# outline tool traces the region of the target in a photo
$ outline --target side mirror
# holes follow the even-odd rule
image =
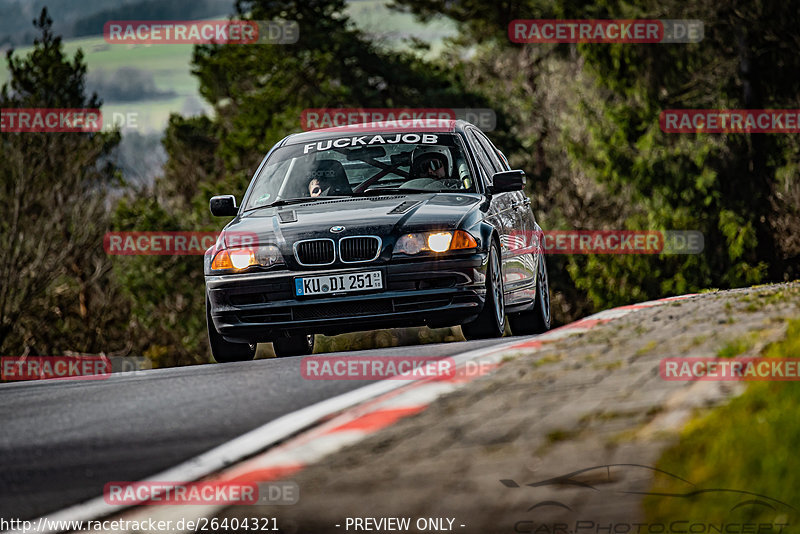
[[[213,216],[236,216],[238,212],[238,209],[236,205],[236,198],[232,195],[218,195],[220,196],[215,196],[210,199],[210,210]]]
[[[524,171],[520,170],[512,170],[495,173],[492,178],[492,184],[486,189],[490,194],[506,192],[522,191],[526,182],[526,176]]]

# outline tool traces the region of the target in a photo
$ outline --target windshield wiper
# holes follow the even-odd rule
[[[439,191],[433,190],[414,188],[376,188],[374,189],[369,189],[358,193],[354,193],[354,196],[386,195],[401,195],[419,193],[435,193]]]
[[[254,209],[257,209],[284,206],[324,200],[347,198],[343,196],[318,196],[316,197],[290,198],[291,199],[281,199],[274,202],[273,203],[255,207]]]

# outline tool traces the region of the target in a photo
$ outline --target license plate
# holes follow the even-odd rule
[[[309,277],[295,278],[296,296],[320,295],[333,293],[365,291],[383,289],[381,271],[372,271],[368,272],[362,272]]]

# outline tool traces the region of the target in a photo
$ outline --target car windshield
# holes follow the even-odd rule
[[[363,135],[344,135],[302,144],[290,145],[276,149],[258,174],[245,206],[245,210],[301,199],[382,194],[396,192],[467,192],[476,190],[459,137],[452,134],[426,133],[378,133]]]

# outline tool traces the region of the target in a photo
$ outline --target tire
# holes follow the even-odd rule
[[[246,361],[253,360],[256,352],[257,344],[235,343],[227,341],[217,332],[210,314],[210,303],[207,297],[206,304],[206,314],[209,343],[213,359],[219,363],[227,363],[239,361]]]
[[[509,315],[509,321],[513,335],[533,335],[542,333],[548,331],[551,326],[551,310],[550,305],[549,282],[544,254],[539,257],[539,266],[537,272],[537,285],[534,305],[532,309],[527,311]]]
[[[273,340],[272,344],[276,357],[283,357],[309,355],[313,353],[315,342],[315,335],[300,335],[296,336],[283,337]]]
[[[483,308],[477,318],[470,322],[461,325],[463,335],[468,340],[503,337],[506,322],[503,279],[499,249],[495,241],[492,241],[487,265],[486,296]]]

